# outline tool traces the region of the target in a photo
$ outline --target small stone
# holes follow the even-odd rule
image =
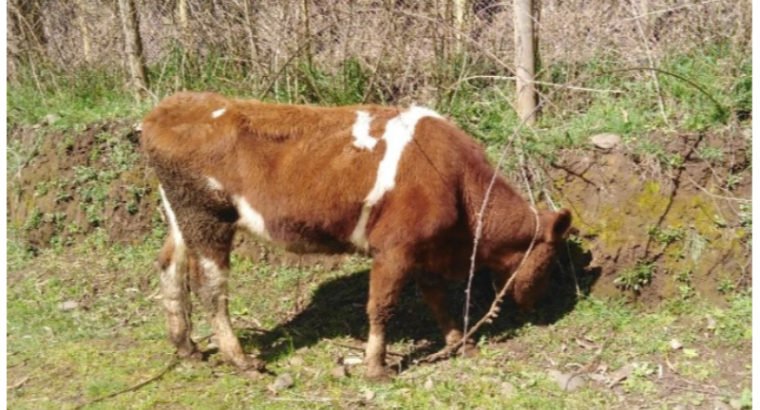
[[[513,384],[509,382],[505,381],[501,383],[501,392],[504,397],[505,398],[509,398],[515,395],[517,391]]]
[[[364,398],[366,402],[373,400],[375,396],[375,392],[371,390],[368,389],[364,391]]]
[[[62,311],[69,311],[77,309],[79,307],[79,303],[73,300],[68,300],[59,304],[59,309]]]
[[[273,383],[268,386],[269,390],[275,393],[291,387],[295,384],[292,376],[288,373],[282,373],[277,377]]]
[[[343,359],[343,364],[349,366],[353,366],[358,365],[363,363],[363,361],[360,357],[354,356],[348,356]]]
[[[591,143],[596,147],[605,150],[610,150],[619,145],[621,141],[621,137],[619,135],[611,133],[602,133],[594,135],[590,138]]]
[[[716,321],[713,317],[708,315],[706,318],[707,322],[707,329],[710,330],[715,330],[717,326],[717,322]]]
[[[742,404],[740,400],[738,399],[730,399],[729,402],[729,406],[733,409],[737,410],[741,410],[742,408]]]
[[[552,369],[548,371],[548,375],[555,381],[562,390],[570,392],[574,391],[581,387],[585,385],[585,380],[582,375],[579,375],[571,373],[563,373],[557,370]]]
[[[670,343],[669,343],[672,350],[678,350],[682,348],[684,346],[676,339],[671,339]]]
[[[339,379],[348,377],[348,372],[345,365],[340,365],[333,367],[331,370],[331,375],[334,377]]]
[[[423,386],[425,390],[432,390],[434,386],[434,384],[431,378],[427,378]]]
[[[48,125],[55,123],[60,117],[55,114],[51,114],[53,113],[49,114],[48,114],[44,117],[43,122]]]

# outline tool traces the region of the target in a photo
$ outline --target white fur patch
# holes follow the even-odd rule
[[[211,115],[213,119],[215,119],[221,116],[226,112],[226,108],[221,108],[214,111],[213,111]]]
[[[378,140],[369,134],[372,118],[368,112],[364,111],[357,111],[357,117],[352,129],[352,135],[354,139],[353,144],[355,147],[363,149],[373,150]]]
[[[212,289],[213,289],[213,292],[218,292],[223,287],[226,282],[226,277],[222,271],[216,263],[212,260],[208,258],[202,257],[200,259],[200,264],[203,270],[205,279],[207,280],[206,285]]]
[[[233,201],[240,216],[240,218],[237,223],[243,226],[253,233],[260,236],[265,239],[272,239],[267,231],[263,216],[250,205],[245,198],[238,196],[234,196]]]
[[[184,243],[183,239],[182,234],[177,221],[176,216],[171,206],[161,185],[159,185],[159,190],[165,212],[167,216],[171,234],[175,244],[175,248],[183,247]]]
[[[223,190],[223,187],[221,183],[216,179],[212,177],[207,177],[207,179],[208,187],[212,190]]]
[[[438,113],[423,107],[413,106],[387,122],[382,139],[387,144],[384,156],[379,165],[375,184],[365,199],[361,215],[353,232],[350,237],[351,242],[356,246],[362,249],[366,249],[368,245],[366,234],[366,226],[371,208],[378,203],[384,195],[395,187],[395,181],[399,163],[403,152],[406,146],[413,138],[418,121],[424,117],[443,118]]]

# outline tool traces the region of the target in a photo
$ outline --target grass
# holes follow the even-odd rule
[[[541,325],[522,320],[480,339],[480,356],[409,367],[389,383],[377,384],[363,379],[361,366],[349,368],[349,378],[330,375],[339,357],[361,356],[360,345],[366,331],[363,304],[366,294],[354,282],[366,280],[367,261],[356,257],[336,270],[272,267],[236,257],[232,277],[231,312],[247,349],[261,349],[272,372],[292,374],[294,387],[274,394],[267,389],[274,377],[247,380],[212,355],[208,362],[182,363],[160,379],[138,389],[96,404],[90,408],[144,408],[170,406],[202,408],[289,407],[326,408],[338,407],[416,408],[433,404],[445,407],[596,408],[650,403],[657,396],[665,406],[680,404],[709,405],[715,401],[737,400],[749,394],[750,367],[734,360],[740,352],[750,353],[750,295],[738,294],[723,308],[695,298],[686,312],[675,305],[647,313],[619,301],[586,298],[553,324]],[[141,245],[121,247],[106,246],[93,241],[60,253],[50,249],[30,260],[20,246],[9,247],[8,336],[9,386],[27,380],[8,392],[9,405],[15,408],[70,408],[134,385],[159,373],[172,359],[172,351],[165,337],[163,314],[156,297],[157,276],[151,263],[160,243],[160,232]],[[393,324],[390,352],[410,353],[421,338],[436,341],[440,338],[416,294],[407,291],[399,317]],[[548,373],[552,369],[570,373],[584,366],[588,367],[585,384],[573,392],[564,392]],[[628,365],[634,367],[630,376],[612,388],[588,376],[610,374]],[[196,336],[210,333],[208,325],[196,315]],[[63,301],[77,301],[77,307],[69,311],[61,308]],[[673,338],[683,345],[677,350],[670,345]],[[256,322],[263,330],[245,327]]]

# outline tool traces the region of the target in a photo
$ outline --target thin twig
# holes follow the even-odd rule
[[[74,409],[80,409],[96,403],[104,401],[125,393],[133,392],[151,383],[160,379],[179,364],[180,360],[178,356],[175,356],[159,373],[147,379],[129,387],[121,390],[104,395],[77,406]]]

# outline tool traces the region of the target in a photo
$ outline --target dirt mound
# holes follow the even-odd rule
[[[659,142],[664,148],[659,155],[634,155],[626,151],[598,151],[586,150],[563,153],[551,172],[554,187],[564,204],[572,209],[582,248],[589,250],[593,256],[590,267],[601,269],[601,274],[593,289],[594,294],[609,295],[629,290],[633,297],[658,300],[675,297],[688,297],[693,291],[719,300],[721,294],[749,286],[751,279],[751,200],[750,154],[747,140],[742,135],[720,134],[651,135],[649,142]]]
[[[136,151],[137,136],[131,126],[125,123],[112,122],[94,124],[77,133],[59,132],[47,132],[33,128],[16,129],[11,132],[11,139],[17,139],[22,146],[31,147],[30,158],[13,174],[8,177],[8,194],[9,226],[18,230],[32,249],[55,244],[67,244],[98,229],[104,230],[109,240],[116,242],[135,242],[141,240],[150,229],[156,214],[151,196],[152,188],[156,184]]]
[[[573,213],[577,234],[570,246],[579,282],[596,282],[591,292],[602,295],[618,295],[623,291],[645,301],[687,296],[694,292],[720,298],[720,294],[750,285],[751,180],[749,140],[743,135],[727,132],[720,134],[650,135],[650,141],[657,141],[662,150],[645,155],[635,155],[630,147],[610,151],[578,150],[563,152],[549,170],[554,193]],[[142,240],[162,223],[155,177],[137,150],[138,136],[131,125],[123,122],[93,124],[80,132],[53,132],[30,128],[11,130],[10,139],[21,146],[34,147],[29,160],[9,175],[9,225],[33,249],[57,244],[66,245],[96,231],[103,232],[110,242],[134,243]],[[294,255],[241,236],[237,241],[237,252],[250,258],[278,265],[321,265],[327,268],[337,267],[346,256]]]

